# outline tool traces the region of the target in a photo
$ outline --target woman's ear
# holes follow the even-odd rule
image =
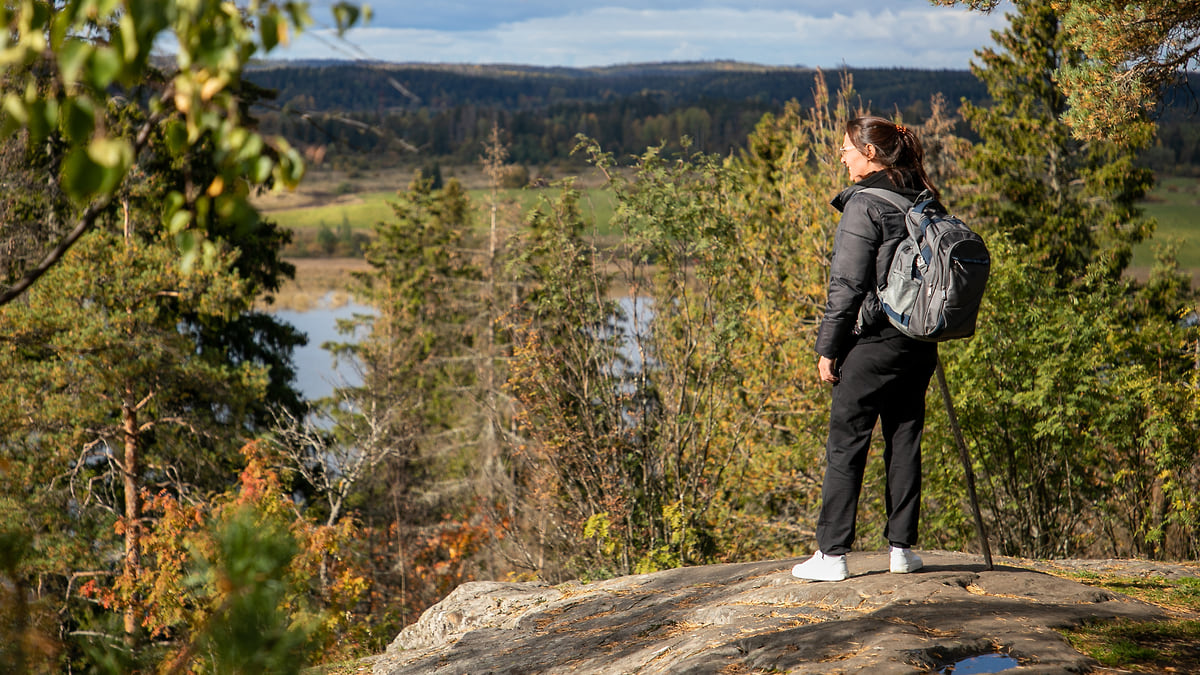
[[[876,147],[872,144],[866,144],[867,151],[863,156],[868,160],[874,160],[876,156]]]

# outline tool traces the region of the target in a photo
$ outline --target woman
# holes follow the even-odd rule
[[[831,202],[842,214],[834,241],[827,304],[817,338],[818,368],[821,379],[833,385],[822,504],[816,532],[819,550],[809,560],[793,567],[793,576],[807,580],[836,581],[848,577],[845,554],[851,550],[855,536],[856,510],[873,429],[878,419],[885,442],[887,524],[884,533],[890,545],[890,571],[898,574],[920,569],[923,561],[909,549],[917,540],[921,479],[920,443],[925,413],[925,392],[936,365],[936,345],[911,339],[891,326],[876,296],[877,279],[884,277],[896,247],[906,235],[904,213],[889,201],[870,193],[858,194],[865,188],[884,188],[913,201],[924,189],[937,194],[924,169],[922,144],[911,130],[879,117],[859,117],[847,123],[840,155],[853,183]]]

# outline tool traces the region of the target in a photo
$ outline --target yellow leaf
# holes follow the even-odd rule
[[[290,38],[287,23],[283,21],[279,21],[276,26],[279,45],[288,46],[290,42]]]
[[[208,196],[215,198],[223,193],[224,189],[224,179],[220,176],[216,176],[208,188],[207,191]]]
[[[87,152],[89,157],[97,164],[110,169],[124,166],[130,163],[132,156],[132,149],[127,142],[121,139],[100,137],[95,139],[88,145]]]
[[[207,79],[202,86],[201,91],[201,100],[208,101],[228,85],[229,76],[223,73],[215,77]]]
[[[195,89],[195,85],[193,79],[187,74],[182,73],[175,78],[174,84],[175,88],[174,99],[176,109],[185,114],[190,113],[193,94]]]

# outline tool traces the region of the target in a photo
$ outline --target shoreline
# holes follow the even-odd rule
[[[284,310],[305,311],[320,307],[336,308],[356,300],[351,288],[354,281],[354,273],[370,272],[373,267],[362,258],[344,258],[285,258],[286,262],[293,264],[296,268],[295,277],[284,282],[279,291],[273,294],[273,302],[256,302],[256,309],[270,312]]]

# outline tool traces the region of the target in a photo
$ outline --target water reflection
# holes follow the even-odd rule
[[[1004,654],[986,654],[961,660],[951,665],[947,666],[939,672],[946,675],[950,674],[957,675],[976,675],[998,673],[1018,667],[1020,663],[1014,658]]]
[[[332,355],[320,346],[327,342],[351,342],[352,338],[337,332],[338,319],[349,319],[358,314],[374,314],[373,307],[352,302],[333,307],[324,302],[315,308],[302,311],[280,309],[272,313],[277,319],[289,323],[308,336],[308,344],[295,350],[294,359],[297,371],[297,385],[303,397],[310,400],[331,396],[336,386],[355,386],[362,383],[361,376],[349,363],[338,363],[335,369]]]

